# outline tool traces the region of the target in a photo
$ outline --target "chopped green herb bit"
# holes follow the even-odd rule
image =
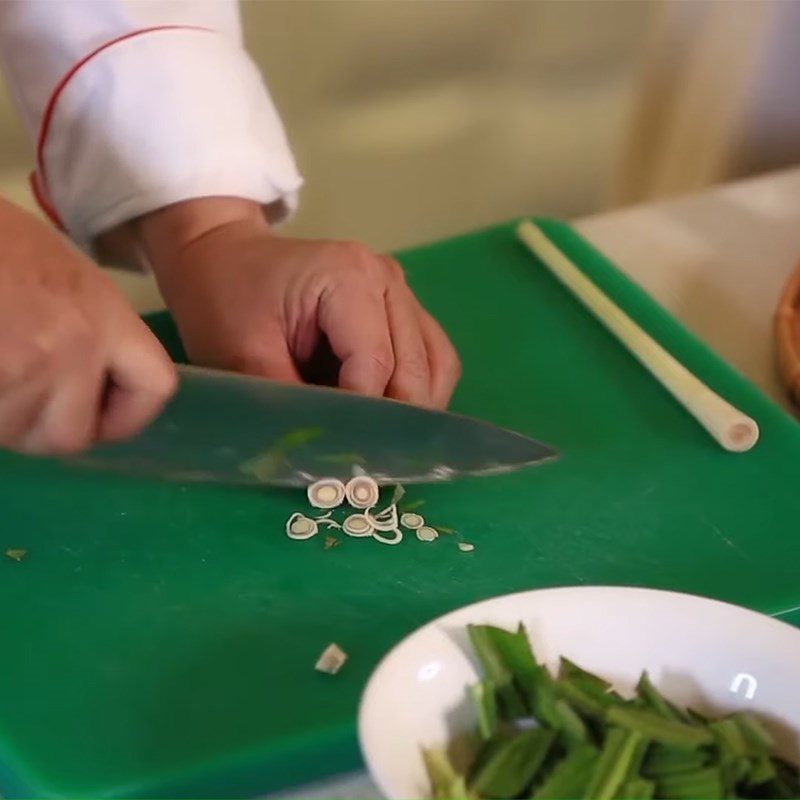
[[[562,798],[574,798],[583,797],[600,755],[598,750],[590,745],[583,745],[574,749],[558,762],[533,795],[534,800],[558,800]]]
[[[555,739],[555,732],[541,728],[536,728],[488,742],[485,747],[489,749],[488,755],[483,758],[478,769],[468,782],[468,788],[481,796],[493,798],[513,798],[520,794],[533,780]]]
[[[766,753],[775,749],[775,743],[772,737],[759,720],[752,714],[748,712],[738,712],[730,716],[730,719],[736,722],[743,736],[754,750],[761,754]]]
[[[710,759],[709,753],[703,750],[659,744],[653,744],[644,762],[642,771],[645,776],[655,779],[674,774],[692,771],[706,766]]]
[[[565,657],[561,657],[559,665],[559,679],[580,679],[581,683],[594,686],[599,690],[606,692],[611,689],[611,684],[603,679],[587,671]]]
[[[620,800],[649,800],[654,797],[655,785],[653,782],[640,778],[635,778],[626,782],[616,796]]]
[[[669,703],[658,691],[650,680],[647,672],[643,672],[641,677],[637,686],[637,691],[645,706],[662,717],[676,721],[690,723],[691,719]]]
[[[753,760],[748,774],[745,776],[749,785],[754,787],[766,782],[774,779],[777,774],[776,766],[768,756],[764,755]]]
[[[285,450],[289,450],[304,445],[321,437],[323,433],[323,429],[319,427],[309,427],[294,430],[287,433],[276,442],[273,448]]]
[[[470,698],[475,709],[479,732],[483,740],[489,740],[496,734],[498,721],[495,684],[488,680],[484,680],[470,686],[469,690]]]
[[[23,561],[27,557],[28,551],[25,549],[10,549],[5,551],[4,555],[9,559],[19,562]]]
[[[287,455],[291,450],[304,445],[322,436],[323,432],[322,428],[305,428],[292,431],[279,438],[273,445],[262,453],[242,463],[239,467],[240,472],[251,476],[262,482],[267,482],[278,474],[287,459]]]
[[[606,720],[609,724],[616,725],[638,732],[645,738],[657,742],[688,747],[695,747],[712,742],[713,737],[710,731],[689,725],[665,719],[650,711],[629,707],[616,706],[609,709],[606,714]]]
[[[595,800],[610,800],[615,797],[630,770],[631,765],[642,737],[637,731],[620,728],[609,728],[601,752],[588,785],[583,796]]]
[[[458,774],[453,767],[445,751],[441,749],[428,749],[422,751],[424,761],[433,790],[433,797],[437,800],[464,800],[469,797],[467,791],[464,777]]]
[[[266,482],[277,475],[286,458],[285,452],[276,450],[255,457],[241,464],[239,470],[243,473],[251,476],[262,482]]]
[[[656,796],[663,798],[675,798],[679,800],[715,800],[723,797],[723,785],[721,773],[719,767],[710,767],[663,777],[656,782]]]
[[[500,707],[507,716],[522,716],[528,711],[515,684],[515,674],[520,673],[529,673],[537,668],[523,627],[520,625],[517,632],[513,633],[491,626],[468,626],[469,635],[475,651],[487,677],[497,688],[497,697]]]
[[[560,680],[558,686],[559,691],[574,707],[581,714],[594,720],[603,720],[606,710],[615,705],[622,705],[623,701],[615,694],[595,683],[587,680],[582,675]]]

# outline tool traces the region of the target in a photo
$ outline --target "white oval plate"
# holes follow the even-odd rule
[[[526,627],[538,660],[555,669],[561,655],[613,682],[618,691],[632,691],[643,669],[672,702],[707,712],[723,713],[745,708],[761,713],[769,722],[785,754],[796,759],[800,751],[797,733],[800,729],[800,630],[744,608],[696,596],[656,590],[618,587],[578,587],[530,591],[496,598],[462,608],[419,629],[390,651],[372,675],[362,698],[359,715],[359,740],[370,774],[386,796],[394,800],[427,797],[430,791],[419,748],[445,744],[455,733],[473,728],[474,721],[465,690],[478,676],[467,641],[466,624],[492,624],[512,629],[522,622]]]

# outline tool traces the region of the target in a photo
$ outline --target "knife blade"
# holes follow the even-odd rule
[[[506,472],[555,458],[555,449],[527,437],[478,420],[385,399],[370,398],[335,389],[283,383],[204,368],[179,366],[179,390],[158,419],[137,437],[127,442],[98,445],[87,453],[69,460],[91,467],[154,475],[175,480],[302,487],[324,476],[345,480],[361,469],[380,483],[418,483],[448,480],[461,475],[485,475]]]

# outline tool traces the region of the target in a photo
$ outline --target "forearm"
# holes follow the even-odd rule
[[[135,0],[105,0],[100,15],[98,3],[51,3],[44,0],[6,0],[0,4],[0,48],[13,93],[32,138],[37,142],[37,182],[44,199],[76,241],[87,245],[103,233],[157,209],[193,198],[222,195],[245,198],[268,207],[277,218],[291,209],[301,182],[279,119],[257,70],[242,49],[236,7],[234,2],[143,2]]]
[[[258,202],[234,197],[209,197],[190,200],[164,207],[138,218],[130,226],[132,235],[158,280],[168,300],[173,293],[173,285],[182,281],[180,273],[187,261],[187,254],[194,246],[207,244],[216,234],[224,233],[228,242],[235,237],[245,238],[254,232],[265,233],[271,229],[264,209]]]

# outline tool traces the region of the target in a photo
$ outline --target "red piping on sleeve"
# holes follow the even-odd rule
[[[42,189],[37,171],[34,171],[29,174],[29,183],[34,199],[51,223],[61,231],[65,230],[63,223],[56,211],[49,200],[46,194]]]
[[[35,199],[48,218],[58,227],[63,230],[64,226],[49,197],[49,191],[44,159],[44,151],[55,108],[58,100],[69,82],[83,66],[100,53],[114,45],[135,37],[155,32],[169,30],[191,30],[213,32],[212,29],[203,26],[174,24],[149,27],[135,30],[119,36],[100,45],[76,62],[62,77],[55,86],[45,107],[37,139],[36,152],[36,170],[28,177]]]

